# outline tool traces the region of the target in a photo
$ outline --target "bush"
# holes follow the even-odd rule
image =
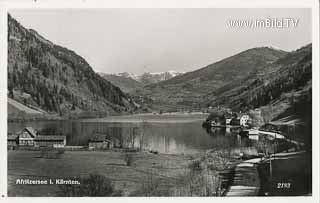
[[[132,153],[125,153],[124,158],[124,160],[127,166],[132,166],[132,165],[134,162],[134,157]]]
[[[108,178],[102,175],[98,174],[91,174],[87,177],[83,178],[79,178],[80,185],[60,185],[59,187],[60,191],[58,192],[58,196],[74,197],[89,196],[118,196],[121,194],[120,192],[115,190],[112,181]]]
[[[202,170],[201,164],[201,160],[197,159],[197,160],[192,161],[189,165],[190,170],[193,172],[198,172]]]

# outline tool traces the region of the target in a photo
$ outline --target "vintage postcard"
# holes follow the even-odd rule
[[[308,202],[319,202],[319,3],[311,0],[300,4],[294,1],[292,6],[283,1],[277,1],[280,5],[251,5],[247,2],[243,5],[188,4],[179,6],[126,5],[116,6],[81,1],[65,5],[39,1],[4,3],[2,9],[3,26],[2,33],[3,53],[1,82],[3,118],[1,131],[4,165],[1,169],[2,198],[27,197],[112,197],[120,201],[124,197],[186,197],[212,197],[208,201],[229,201],[233,197],[262,197],[263,201],[293,197]]]

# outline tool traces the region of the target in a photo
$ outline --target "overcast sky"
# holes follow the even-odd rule
[[[54,43],[68,48],[85,58],[95,71],[108,73],[129,72],[139,74],[145,72],[156,72],[172,70],[185,72],[195,70],[222,59],[253,47],[270,46],[288,51],[294,50],[311,42],[312,37],[311,20],[311,10],[307,9],[203,9],[90,9],[12,10],[8,12],[25,27],[34,29],[46,38]],[[267,18],[292,18],[299,19],[297,27],[281,28],[244,28],[240,29],[230,28],[227,25],[228,20],[248,19],[253,20]]]

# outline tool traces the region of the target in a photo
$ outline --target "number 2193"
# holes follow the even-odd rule
[[[279,189],[290,188],[291,187],[291,183],[287,182],[286,183],[280,182],[282,183],[277,183],[277,188]]]

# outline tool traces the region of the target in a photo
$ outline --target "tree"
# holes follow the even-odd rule
[[[125,161],[127,166],[132,166],[135,160],[135,158],[132,152],[128,152],[124,154],[124,161]]]
[[[12,86],[10,86],[12,85],[8,86],[9,95],[8,96],[13,99],[14,99],[14,95]]]

